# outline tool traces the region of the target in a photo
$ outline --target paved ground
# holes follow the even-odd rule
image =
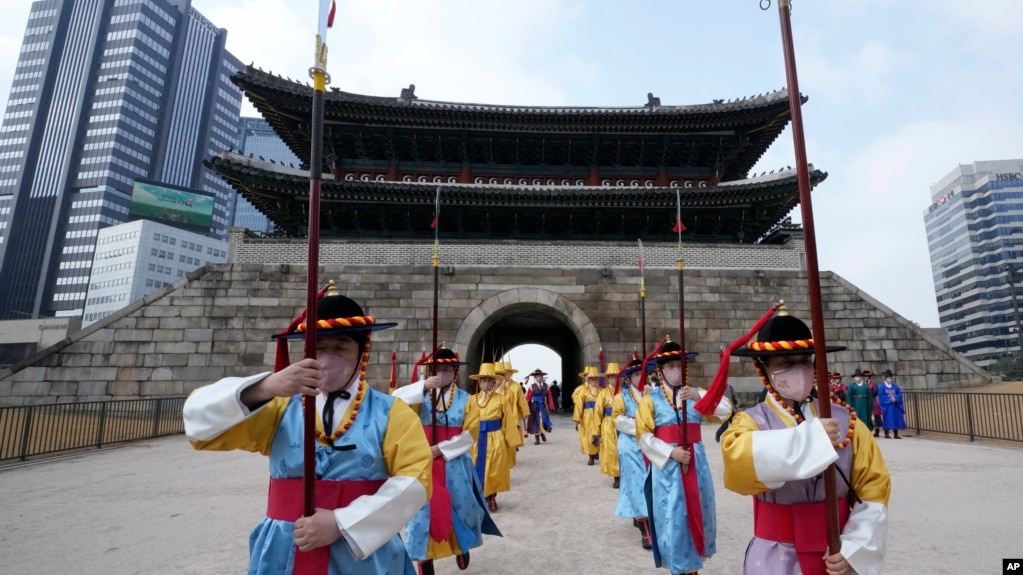
[[[245,573],[248,531],[261,518],[266,488],[266,459],[252,453],[195,453],[181,436],[133,444],[128,447],[0,470],[0,571],[8,575],[62,573],[97,574],[163,573],[206,574]],[[889,549],[885,573],[897,575],[1000,573],[1002,557],[1023,557],[1023,543],[1019,534],[1023,509],[1019,483],[1023,477],[1023,449],[913,438],[898,441],[880,439],[893,479]],[[568,419],[558,414],[549,443],[522,449],[513,476],[513,492],[499,496],[500,509],[495,518],[506,537],[489,539],[483,547],[473,551],[469,573],[492,575],[599,573],[639,575],[667,572],[653,569],[651,556],[640,547],[637,532],[628,521],[612,517],[617,492],[595,466],[587,467]],[[751,532],[750,499],[726,492],[720,484],[721,452],[708,445],[717,487],[719,532],[718,552],[701,574],[741,574],[742,557]],[[437,563],[438,574],[460,573],[451,560]],[[703,434],[713,438],[711,426]]]

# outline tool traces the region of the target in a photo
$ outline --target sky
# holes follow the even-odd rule
[[[795,1],[792,18],[800,91],[810,98],[802,110],[809,161],[830,175],[812,194],[819,269],[837,273],[904,317],[926,328],[939,326],[923,220],[932,185],[962,163],[1023,157],[1023,3],[1016,0]],[[411,83],[422,99],[519,105],[580,106],[639,106],[650,91],[666,105],[694,104],[752,96],[786,86],[776,1],[767,12],[759,9],[760,0],[698,2],[691,0],[522,0],[515,2],[464,0],[403,1],[395,0],[338,0],[336,21],[328,36],[330,85],[351,92],[395,97]],[[193,0],[193,5],[213,23],[228,30],[227,48],[242,62],[307,82],[316,27],[315,0]],[[28,0],[0,0],[0,107],[4,109],[30,5]],[[791,131],[786,130],[753,170],[757,173],[795,164]],[[257,115],[246,101],[242,114]]]

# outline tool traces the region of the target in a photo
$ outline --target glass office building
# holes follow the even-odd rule
[[[258,159],[274,162],[288,166],[299,167],[301,162],[279,136],[275,133],[266,120],[262,118],[242,117],[240,121],[237,149],[244,155]],[[273,223],[240,195],[238,194],[233,226],[245,227],[254,232],[267,233],[274,231]]]
[[[924,215],[934,283],[941,326],[948,331],[953,348],[982,366],[989,366],[1001,357],[1019,352],[1019,325],[1013,304],[1013,284],[1017,299],[1023,296],[1023,159],[1014,160],[982,161],[959,166],[931,188],[931,203]]]
[[[242,95],[228,79],[242,64],[225,50],[226,31],[213,25],[183,0],[40,0],[32,5],[0,133],[0,319],[82,315],[99,230],[127,221],[132,184],[137,177],[212,192],[218,200],[209,236],[224,239],[232,220],[236,193],[224,182],[203,167],[202,159],[234,146]]]

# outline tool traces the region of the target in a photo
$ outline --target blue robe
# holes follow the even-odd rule
[[[898,385],[893,383],[889,386],[883,383],[878,388],[878,400],[882,413],[883,428],[886,430],[901,430],[906,428],[905,415],[902,392]]]
[[[620,474],[620,486],[618,499],[614,516],[630,518],[646,517],[648,512],[643,490],[644,483],[647,473],[646,465],[641,451],[634,435],[627,435],[624,439],[620,437],[623,433],[619,431],[619,440],[617,444]],[[621,392],[625,407],[625,417],[635,418],[638,406],[627,384]]]
[[[316,443],[316,475],[318,479],[337,480],[387,480],[390,476],[382,452],[382,447],[388,422],[388,414],[395,400],[391,396],[369,389],[351,428],[334,443],[338,446],[354,445],[355,449],[348,451],[333,450],[320,442]],[[294,522],[264,518],[250,534],[250,575],[292,574],[295,543],[293,532]],[[363,561],[356,560],[342,538],[331,544],[329,570],[330,575],[362,575],[399,574],[414,575],[415,571],[399,535],[395,534],[391,539]],[[294,396],[285,410],[271,444],[269,456],[269,471],[272,478],[299,478],[303,476],[303,414],[301,396]]]
[[[651,464],[646,486],[649,515],[652,519],[655,566],[665,566],[674,574],[703,569],[703,559],[713,556],[716,551],[716,508],[713,481],[702,442],[692,444],[692,457],[690,465],[694,465],[699,487],[703,520],[705,543],[704,557],[700,556],[695,547],[687,521],[687,510],[679,463],[670,458],[663,469]],[[657,427],[677,424],[680,418],[659,389],[651,389],[648,394],[653,402],[655,422]],[[692,400],[687,400],[688,422],[692,424],[703,423],[703,417],[696,411]]]
[[[470,449],[454,459],[445,462],[446,485],[451,498],[452,510],[452,525],[459,549],[463,553],[483,544],[482,534],[500,535],[489,514],[484,501],[482,489],[474,469]],[[420,561],[437,557],[428,557],[428,546],[431,504],[427,502],[406,526],[405,533],[406,547],[413,560]],[[437,414],[437,425],[445,427],[462,427],[465,419],[466,405],[471,396],[463,390],[457,389],[450,408]],[[422,403],[420,419],[427,431],[427,439],[430,440],[428,427],[432,424],[434,407],[430,400]]]

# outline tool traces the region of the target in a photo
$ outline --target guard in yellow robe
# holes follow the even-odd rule
[[[498,362],[494,364],[495,372],[499,377],[496,388],[497,393],[503,395],[509,407],[513,409],[517,432],[515,442],[511,444],[512,448],[509,455],[511,467],[515,466],[517,462],[517,448],[524,446],[525,428],[525,422],[529,414],[529,409],[522,386],[511,377],[519,370],[513,369],[511,362]]]
[[[185,403],[183,411],[186,436],[196,450],[245,450],[268,455],[270,475],[267,514],[251,533],[249,574],[294,573],[379,575],[415,572],[398,532],[427,501],[431,493],[431,453],[418,417],[405,403],[371,388],[364,380],[370,354],[370,332],[396,325],[376,323],[356,302],[337,293],[332,284],[318,303],[317,356],[275,371],[247,377],[229,377],[194,391]],[[303,400],[316,404],[315,474],[316,508],[314,515],[303,517],[304,433]],[[278,367],[287,361],[287,338],[305,338],[305,324],[296,319],[278,341]]]
[[[601,426],[603,419],[603,411],[597,409],[597,403],[602,391],[600,387],[600,374],[597,368],[593,366],[586,366],[579,376],[583,378],[584,384],[579,386],[573,394],[574,407],[573,420],[576,424],[582,454],[589,456],[588,465],[593,465],[599,458],[599,445],[601,438]]]
[[[615,396],[615,383],[619,370],[619,365],[613,362],[609,362],[603,375],[606,382],[597,400],[597,409],[602,413],[601,438],[599,447],[600,463],[601,472],[612,478],[612,487],[616,489],[620,488],[620,476],[618,456],[618,435],[612,415]]]
[[[825,573],[871,575],[882,572],[887,536],[890,476],[879,449],[867,427],[846,404],[833,397],[830,418],[819,418],[820,400],[810,394],[815,382],[812,333],[803,321],[788,314],[782,303],[757,332],[757,341],[747,342],[749,335],[731,344],[732,355],[752,357],[755,367],[767,390],[765,401],[736,415],[721,438],[725,488],[754,498],[754,536],[746,551],[745,572],[772,575],[821,575]],[[824,485],[820,473],[833,462],[841,473],[836,474],[840,552],[828,555]],[[711,392],[719,392],[727,378],[727,356]],[[828,352],[846,349],[840,346],[827,346]]]
[[[472,399],[480,410],[479,434],[473,449],[473,459],[477,475],[480,480],[490,511],[497,511],[496,493],[510,491],[511,484],[510,471],[511,467],[510,454],[514,449],[512,444],[516,436],[521,440],[521,436],[516,425],[517,410],[508,404],[505,396],[495,391],[498,377],[493,363],[483,363],[480,367],[480,373],[469,377],[478,382],[479,389]]]

